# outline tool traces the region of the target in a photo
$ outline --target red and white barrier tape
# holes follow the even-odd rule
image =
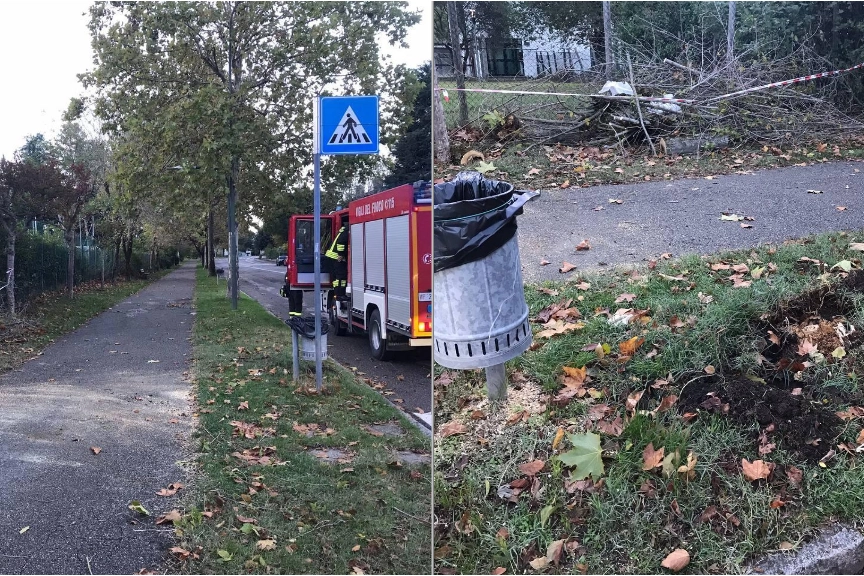
[[[864,68],[863,63],[845,69],[809,75],[741,90],[707,99],[701,104],[692,99],[685,99],[650,97],[638,97],[639,101],[672,103],[697,106],[706,105],[723,100],[758,91],[791,85],[825,77],[836,76],[858,69]],[[527,91],[465,88],[452,88],[456,91],[483,93],[525,95],[560,96],[596,98],[619,100],[633,100],[632,96],[609,96],[597,94]],[[446,89],[437,88],[446,99],[449,103],[449,96]]]
[[[530,91],[508,90],[482,89],[467,88],[461,89],[457,88],[453,88],[449,90],[458,91],[484,93],[509,94],[520,95],[536,95],[559,96],[582,97],[608,99],[633,100],[633,96],[609,96],[601,94],[584,94],[580,93],[544,92]],[[687,99],[682,99],[651,97],[640,97],[637,98],[641,101],[649,101],[685,104],[696,104],[695,100]],[[449,101],[449,97],[446,95],[447,89],[438,88],[438,91],[444,93],[445,99]]]
[[[846,69],[839,70],[809,75],[779,82],[775,82],[730,93],[705,100],[706,104],[733,97],[770,88],[786,86],[825,77],[835,76],[852,71],[857,69],[864,68],[864,62]]]

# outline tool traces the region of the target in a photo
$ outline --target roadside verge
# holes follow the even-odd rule
[[[428,439],[373,392],[336,364],[325,363],[325,390],[320,394],[290,382],[290,329],[253,300],[242,296],[237,311],[232,311],[222,288],[208,281],[205,270],[198,270],[195,300],[197,314],[194,336],[195,376],[199,416],[197,475],[185,513],[174,522],[178,543],[172,550],[185,572],[256,573],[423,573],[429,571],[431,492]],[[314,381],[314,375],[303,366],[303,382]]]

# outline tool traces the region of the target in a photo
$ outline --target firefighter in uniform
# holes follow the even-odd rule
[[[346,261],[348,238],[348,231],[344,222],[335,237],[331,247],[325,252],[325,256],[330,260],[330,272],[335,296],[338,301],[346,301],[346,294],[348,270],[347,259]]]

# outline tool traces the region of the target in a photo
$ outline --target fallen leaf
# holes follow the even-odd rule
[[[136,500],[132,500],[129,505],[128,508],[143,515],[148,516],[151,514],[146,508],[144,508],[140,501]]]
[[[654,450],[653,443],[649,443],[643,451],[643,471],[649,471],[661,465],[665,455],[665,448],[661,446],[659,450]]]
[[[673,405],[677,402],[678,396],[672,394],[663,398],[660,403],[656,410],[657,413],[661,413],[671,409]]]
[[[842,346],[838,346],[831,354],[832,357],[839,359],[841,359],[846,356],[846,354],[845,350]]]
[[[679,548],[670,553],[661,563],[662,567],[672,570],[674,572],[678,572],[688,565],[690,560],[690,554],[685,550]]]
[[[464,154],[460,162],[461,165],[467,165],[471,161],[476,159],[481,160],[485,160],[485,156],[481,152],[474,150],[470,150]],[[535,167],[532,171],[536,170],[536,174],[540,172]],[[532,175],[531,171],[529,171],[529,175]]]
[[[803,356],[809,355],[812,353],[818,352],[818,347],[812,342],[808,339],[805,339],[803,342],[799,343],[797,354]]]
[[[600,443],[600,436],[592,433],[572,434],[569,438],[573,448],[569,451],[559,456],[559,460],[567,466],[575,469],[570,475],[575,480],[582,480],[590,476],[598,480],[603,475],[602,449]]]
[[[788,550],[792,550],[794,549],[794,545],[788,541],[784,541],[779,544],[779,550],[788,551]]]
[[[586,239],[585,239],[576,246],[575,249],[577,251],[586,251],[590,249],[590,245],[588,240]]]
[[[623,200],[610,198],[609,201],[610,204],[619,204],[617,205],[623,204]]]
[[[565,180],[560,186],[561,189],[565,189],[569,187],[570,186],[570,182],[569,179],[567,180]]]
[[[445,438],[454,435],[467,433],[468,429],[465,425],[455,421],[452,421],[448,423],[441,426],[439,430],[443,438]]]
[[[803,471],[799,468],[792,466],[786,467],[786,474],[789,479],[793,484],[800,485],[803,479]]]
[[[545,461],[539,460],[534,460],[528,463],[524,463],[518,466],[519,470],[524,474],[530,476],[534,476],[543,469],[545,465]]]
[[[640,390],[629,394],[625,404],[626,410],[629,412],[634,412],[641,398],[644,393],[644,390]]]
[[[621,294],[616,298],[615,303],[630,302],[631,302],[637,297],[635,294],[629,293],[623,293],[625,294]]]
[[[587,365],[580,368],[571,367],[567,366],[563,366],[562,369],[565,373],[564,384],[568,387],[581,388],[587,375]]]
[[[266,551],[275,550],[276,546],[276,541],[272,539],[264,539],[256,541],[256,548],[259,550]]]
[[[564,261],[559,269],[559,272],[563,274],[563,273],[567,273],[577,268],[574,264]]]
[[[506,573],[506,568],[502,567],[497,567],[490,573],[494,576],[498,576],[502,574]]]
[[[708,365],[703,368],[703,369],[705,373],[711,375],[715,374],[716,370],[714,366],[712,365]]]
[[[540,263],[541,266],[545,266],[551,263],[550,261],[543,259]]]
[[[564,436],[564,428],[559,427],[556,432],[552,445],[552,450],[556,450],[562,440]]]
[[[773,470],[775,466],[773,463],[767,463],[761,460],[756,460],[752,462],[742,458],[741,462],[743,474],[747,480],[751,482],[762,479],[767,479]]]
[[[839,205],[835,207],[837,211],[846,211],[847,209],[847,207],[845,206],[839,206]],[[848,186],[847,187],[848,189]]]
[[[244,401],[238,404],[237,411],[248,410],[249,406],[248,405],[248,401]]]
[[[645,342],[644,338],[636,336],[626,341],[619,344],[619,348],[621,352],[624,356],[633,356],[638,348]]]
[[[548,565],[548,561],[546,557],[542,556],[535,559],[529,562],[530,566],[534,569],[538,571],[543,570]]]
[[[178,509],[174,509],[157,518],[156,523],[157,525],[170,523],[174,523],[182,518],[181,514]]]
[[[97,447],[93,446],[89,449],[96,455],[97,455],[103,450],[99,447]]]
[[[560,559],[562,553],[565,540],[562,539],[551,542],[547,548],[546,558],[550,562],[556,565],[559,563]]]

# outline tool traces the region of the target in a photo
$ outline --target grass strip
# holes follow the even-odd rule
[[[864,276],[860,271],[863,234],[839,232],[740,251],[662,261],[652,267],[584,275],[569,281],[525,287],[532,318],[553,311],[550,324],[536,325],[533,349],[509,364],[509,401],[497,407],[486,402],[483,371],[452,372],[436,368],[436,421],[441,422],[435,439],[436,571],[440,573],[490,573],[500,566],[510,572],[662,573],[661,561],[678,547],[689,551],[690,561],[683,573],[739,573],[747,561],[764,552],[797,548],[819,526],[836,518],[858,523],[864,514],[864,455],[855,449],[864,443],[863,347],[856,331],[843,338],[843,352],[837,352],[835,329],[864,329]],[[588,445],[589,435],[599,436],[603,475],[588,478],[559,458],[580,443]],[[766,478],[749,480],[741,459],[772,467]],[[649,452],[662,449],[667,465],[648,466]]]
[[[244,294],[233,312],[222,285],[218,286],[199,268],[195,293],[196,321],[194,332],[195,384],[200,417],[197,438],[197,473],[184,516],[175,522],[178,544],[172,551],[182,563],[180,570],[190,573],[270,573],[301,574],[380,573],[413,574],[429,572],[431,552],[431,478],[429,460],[430,441],[389,404],[335,363],[325,362],[325,391],[314,394],[314,365],[301,367],[303,386],[291,383],[290,332],[286,325]]]

